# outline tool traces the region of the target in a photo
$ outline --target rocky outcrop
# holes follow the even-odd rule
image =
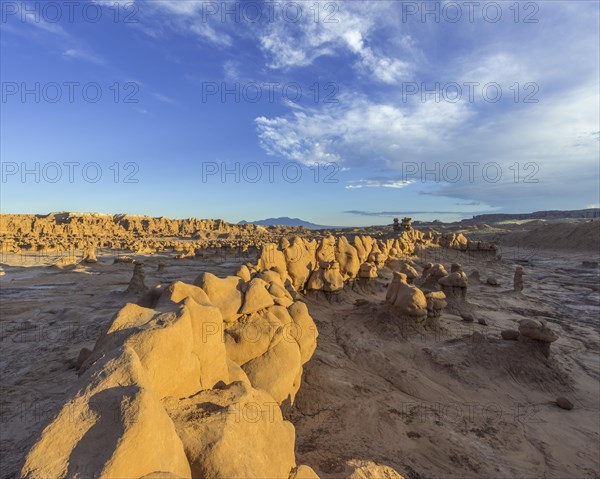
[[[438,280],[441,289],[445,294],[449,312],[460,315],[466,312],[470,312],[474,307],[467,300],[467,296],[468,280],[466,274],[459,269],[458,269],[448,275],[443,277]]]
[[[524,270],[522,266],[517,266],[514,275],[513,283],[514,291],[518,293],[522,292],[524,287],[524,280],[523,276],[525,275]]]
[[[126,292],[131,293],[137,294],[142,293],[147,289],[144,281],[145,275],[142,263],[135,263],[134,268],[133,274],[127,289]]]
[[[555,342],[559,337],[555,331],[548,327],[546,322],[532,319],[524,319],[519,322],[519,341],[529,342],[536,347],[548,358],[550,354],[550,347],[551,343]]]
[[[280,404],[292,402],[301,384],[303,366],[314,354],[318,332],[305,304],[294,300],[284,287],[285,271],[279,272],[275,268],[265,271],[248,268],[245,280],[237,276],[222,278],[204,272],[194,285],[178,282],[156,290],[144,300],[147,306],[128,304],[119,311],[98,339],[92,351],[86,351],[80,361],[80,378],[58,416],[46,427],[28,454],[21,475],[29,479],[81,477],[115,478],[168,477],[214,479],[226,477],[287,478],[316,477],[311,469],[296,464],[294,454],[294,427],[281,416]]]
[[[407,279],[405,274],[395,272],[392,281],[389,286],[386,295],[386,302],[394,315],[400,318],[410,318],[419,322],[425,319],[427,315],[427,299],[421,290],[414,286],[407,283]]]

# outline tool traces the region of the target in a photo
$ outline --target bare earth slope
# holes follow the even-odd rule
[[[598,457],[600,423],[598,417],[599,374],[598,353],[599,328],[595,319],[600,311],[598,300],[598,272],[572,265],[583,258],[571,255],[560,262],[549,256],[539,259],[527,280],[525,295],[483,284],[468,288],[470,300],[478,305],[477,316],[486,319],[487,326],[462,321],[460,317],[444,313],[441,331],[422,334],[396,327],[381,307],[385,294],[385,287],[375,288],[377,294],[345,291],[337,302],[315,297],[308,305],[320,330],[319,347],[305,373],[305,381],[292,416],[297,427],[299,458],[327,478],[344,477],[344,462],[351,458],[371,459],[390,466],[411,478],[489,477],[500,478],[596,478],[600,469]],[[525,348],[520,342],[500,340],[500,330],[512,328],[524,317],[550,320],[561,334],[550,360]],[[507,287],[512,285],[512,267],[505,264],[480,267],[481,274],[495,274]],[[554,402],[559,395],[569,397],[576,405],[572,412],[559,409]],[[577,297],[577,308],[568,306]]]

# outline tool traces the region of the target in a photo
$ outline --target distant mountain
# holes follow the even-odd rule
[[[261,220],[253,221],[241,221],[237,223],[241,225],[244,224],[251,224],[265,226],[301,226],[310,229],[321,229],[332,228],[329,226],[319,225],[296,218],[284,217],[280,217],[276,218],[269,218]]]

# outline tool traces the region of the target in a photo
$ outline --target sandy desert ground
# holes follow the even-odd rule
[[[295,464],[310,466],[294,477],[372,479],[523,478],[600,478],[600,327],[600,278],[597,221],[573,224],[548,224],[514,232],[509,228],[493,227],[493,234],[502,258],[488,251],[462,251],[433,244],[418,246],[413,254],[390,255],[372,279],[356,278],[334,291],[315,290],[299,293],[295,301],[305,302],[318,331],[315,354],[303,365],[301,385],[293,402],[279,401],[284,418],[295,426]],[[39,471],[22,469],[34,446],[81,383],[76,362],[82,348],[92,349],[125,304],[139,302],[145,292],[127,292],[135,265],[115,262],[115,256],[128,255],[144,266],[146,290],[180,281],[191,284],[204,271],[223,277],[234,275],[249,257],[206,250],[203,255],[178,261],[172,251],[135,255],[130,251],[97,249],[97,263],[83,263],[80,251],[71,265],[56,264],[56,256],[23,251],[2,253],[1,291],[1,449],[3,460],[0,478],[43,477]],[[400,319],[395,309],[389,307],[389,289],[407,264],[416,270],[415,284],[419,286],[427,263],[442,264],[449,273],[457,262],[468,278],[467,309],[446,308],[431,328]],[[559,336],[548,349],[518,334],[519,340],[502,339],[501,331],[518,330],[520,319],[541,320]],[[520,265],[525,271],[523,292],[513,290],[513,275]],[[486,228],[471,228],[466,236],[491,238]],[[559,397],[566,398],[573,406],[571,410],[556,405]],[[278,446],[273,438],[271,461],[278,462]],[[146,477],[178,477],[174,469],[163,474]],[[86,477],[72,472],[62,477]],[[169,412],[168,398],[162,403]]]

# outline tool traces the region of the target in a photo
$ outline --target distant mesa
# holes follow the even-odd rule
[[[315,224],[307,221],[302,220],[298,218],[282,217],[277,218],[269,218],[261,220],[253,221],[248,222],[248,221],[243,220],[237,223],[241,225],[246,224],[251,224],[263,226],[291,226],[304,227],[310,229],[322,229],[333,228],[332,226],[328,226]]]
[[[476,221],[482,222],[494,222],[514,220],[544,220],[567,219],[589,219],[600,218],[600,208],[588,208],[588,209],[564,211],[560,210],[536,211],[538,212],[516,214],[506,213],[484,214],[475,216],[471,219],[461,221],[465,223]]]

